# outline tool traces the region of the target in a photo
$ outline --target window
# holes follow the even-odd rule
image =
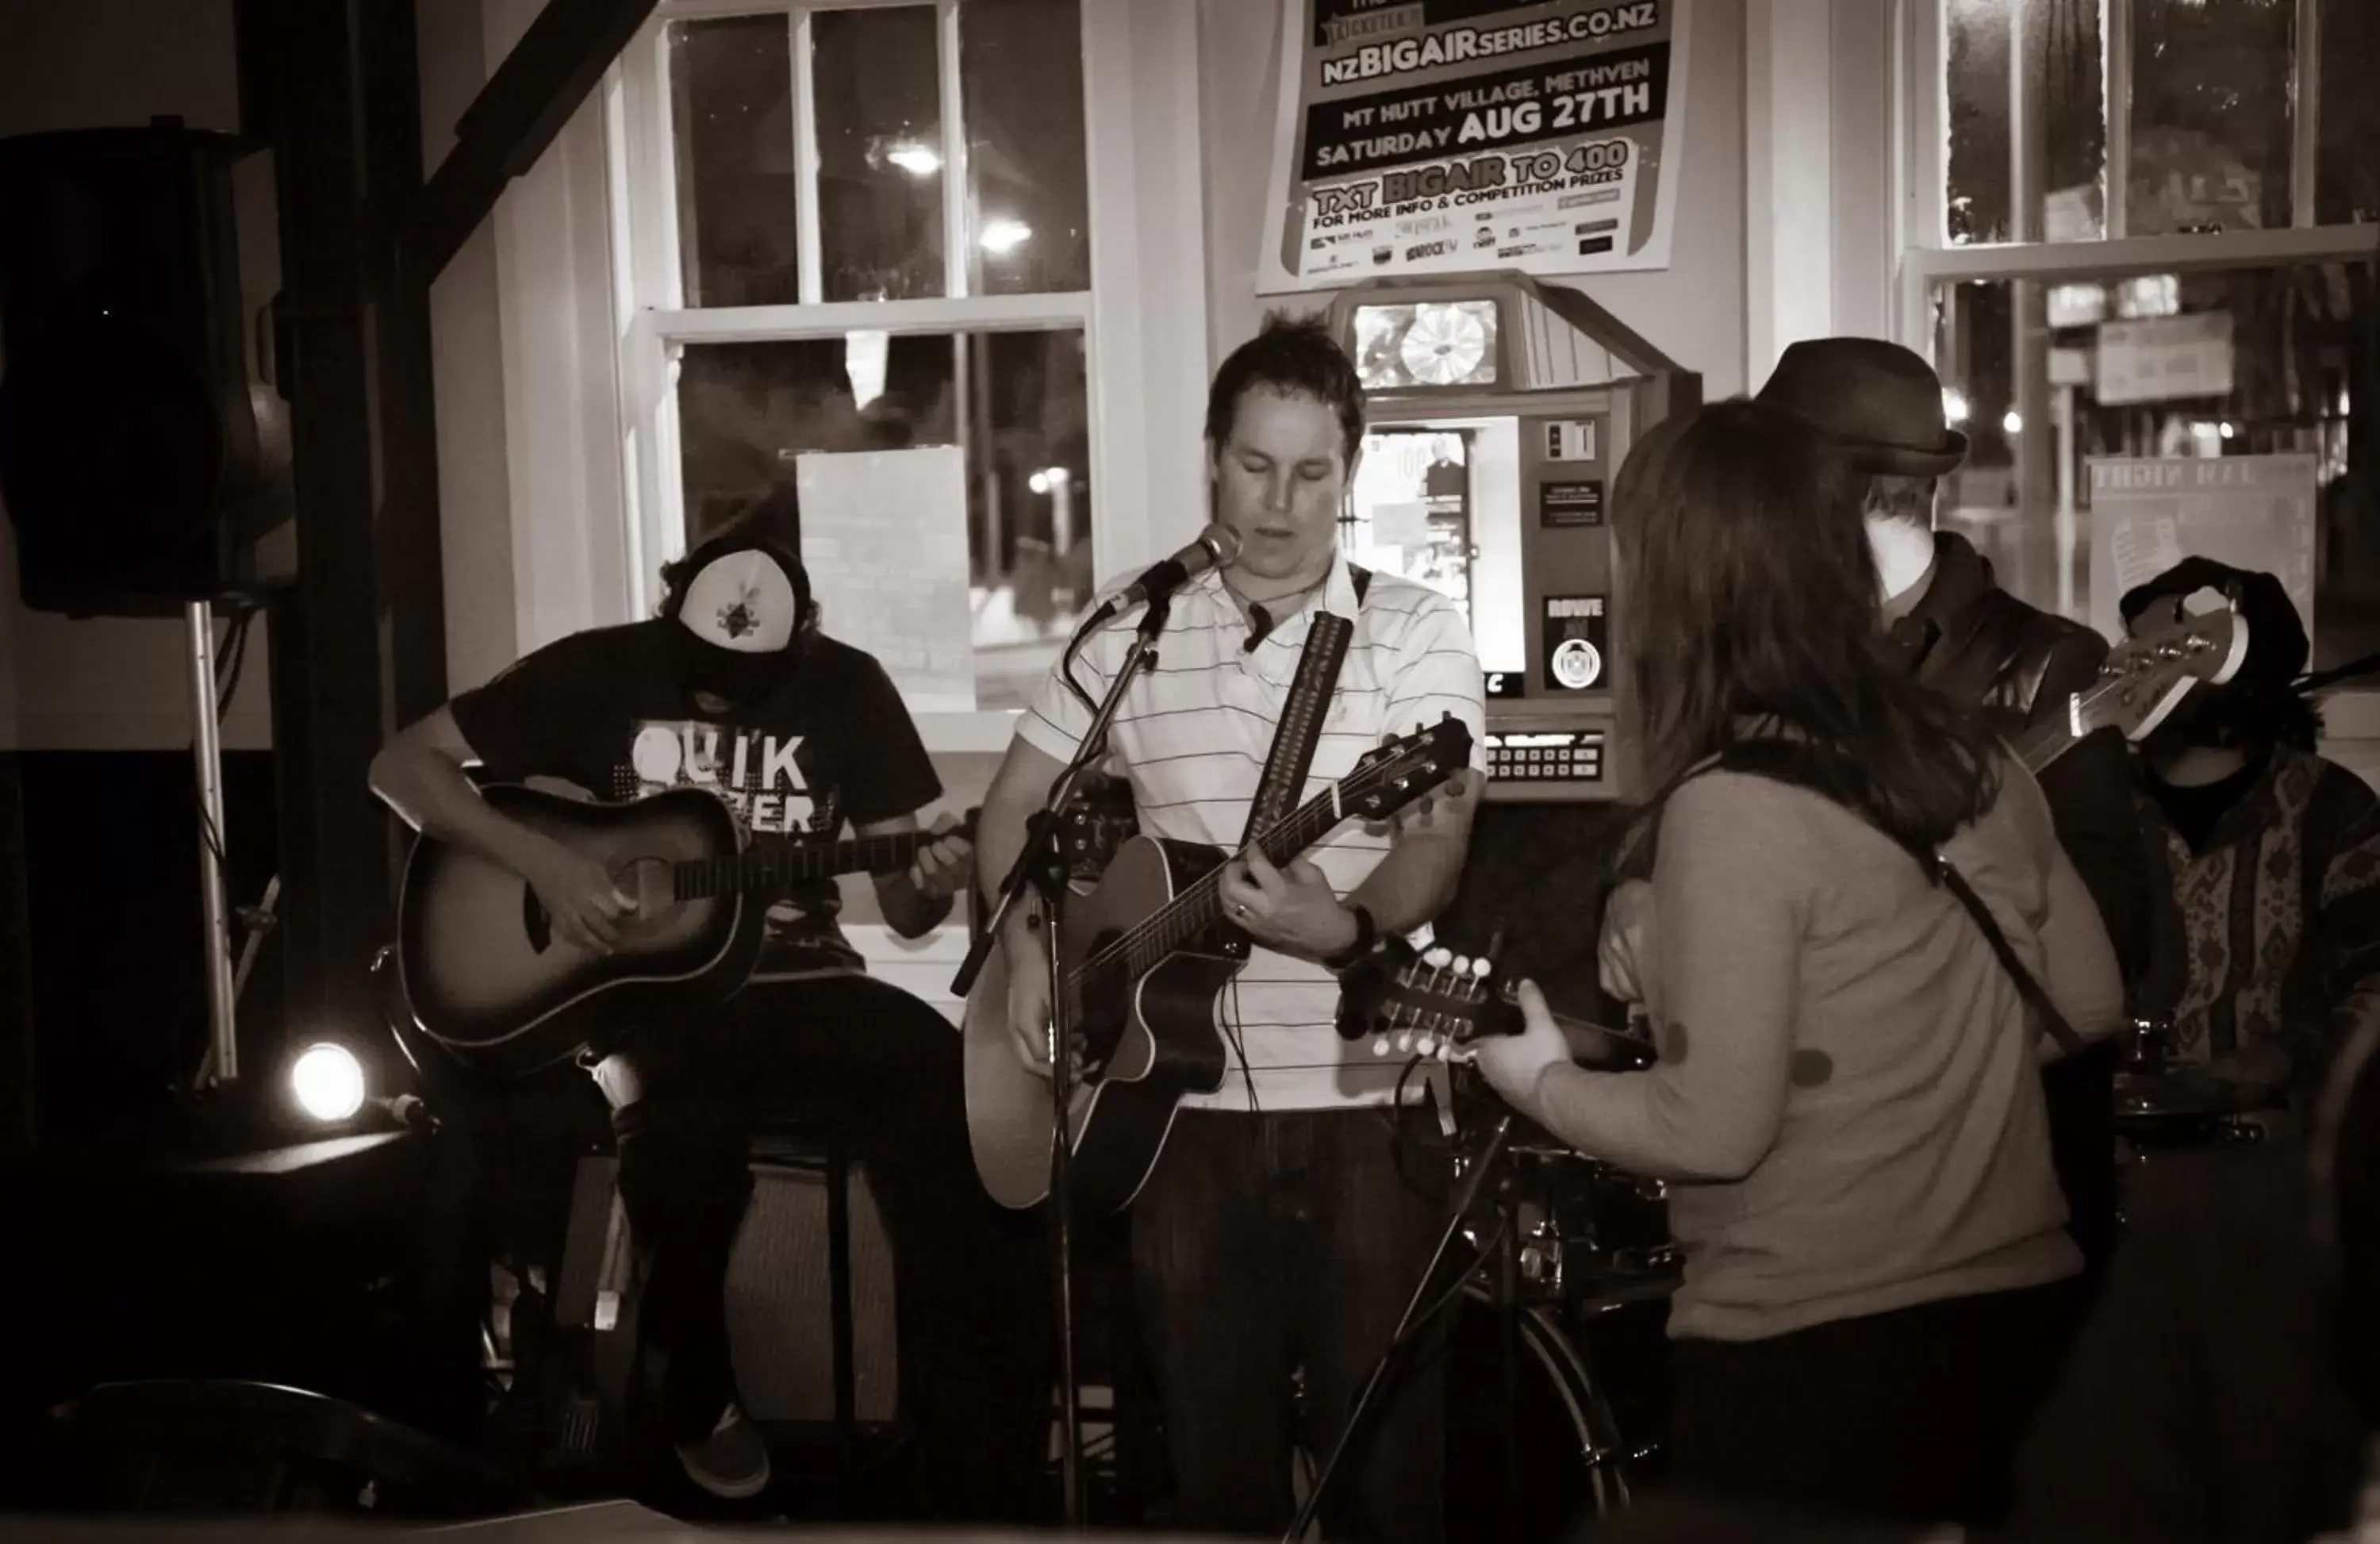
[[[614,264],[625,276],[622,356],[628,473],[649,568],[794,476],[802,453],[954,444],[965,452],[969,593],[978,711],[1020,708],[1083,611],[1093,577],[1089,198],[1087,184],[1082,0],[852,0],[812,6],[670,0],[623,60],[616,104]]]
[[[2108,626],[2108,598],[2165,550],[2113,512],[2094,530],[2091,462],[2119,456],[2199,462],[2239,456],[2302,456],[2312,469],[2311,496],[2261,521],[2263,568],[2309,570],[2317,668],[2380,650],[2380,99],[2359,78],[2380,41],[2380,8],[2362,0],[1911,0],[1913,94],[1903,109],[1911,136],[1900,335],[1937,361],[1949,411],[1973,440],[1968,464],[1943,482],[1942,519],[1977,541],[2011,590],[2035,604]]]

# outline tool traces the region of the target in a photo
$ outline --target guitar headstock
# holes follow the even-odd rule
[[[1439,723],[1391,741],[1365,755],[1340,785],[1342,809],[1347,814],[1376,821],[1390,816],[1464,770],[1471,760],[1472,738],[1468,725],[1448,713]]]
[[[2071,699],[2075,737],[2101,728],[2114,727],[2134,741],[2144,737],[2168,717],[2190,691],[2201,685],[2220,685],[2232,679],[2245,661],[2250,640],[2248,624],[2235,607],[2194,615],[2182,611],[2179,596],[2142,615],[2131,639],[2112,650],[2103,668],[2099,683]]]
[[[1482,1034],[1513,1033],[1521,1027],[1518,1008],[1490,987],[1494,963],[1486,955],[1462,956],[1439,947],[1420,954],[1402,940],[1390,940],[1378,954],[1347,972],[1342,979],[1341,1035],[1351,1039],[1371,1036],[1374,1055],[1446,1057]]]

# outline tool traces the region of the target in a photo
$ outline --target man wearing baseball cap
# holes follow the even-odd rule
[[[1026,1521],[1046,1441],[1050,1338],[1038,1232],[1014,1226],[976,1180],[966,1137],[958,1035],[925,1003],[868,977],[840,927],[834,881],[789,881],[771,895],[763,944],[750,979],[723,1003],[690,995],[683,1012],[625,1027],[592,1069],[613,1111],[621,1190],[639,1260],[638,1398],[693,1484],[724,1501],[757,1497],[771,1481],[769,1455],[741,1401],[730,1359],[723,1298],[728,1263],[751,1192],[747,1139],[756,1124],[790,1119],[843,1129],[882,1208],[892,1244],[905,1414],[920,1428],[921,1511],[942,1521]],[[715,794],[752,833],[810,839],[912,832],[942,790],[898,690],[875,658],[821,634],[797,546],[797,516],[788,492],[750,509],[665,572],[661,616],[560,638],[400,733],[374,760],[372,788],[417,829],[513,869],[542,902],[559,945],[608,954],[633,937],[636,906],[600,860],[512,820],[484,801],[463,769],[475,763],[492,783],[558,778],[608,801],[691,786]],[[939,926],[973,868],[968,845],[946,812],[907,869],[872,876],[884,920],[905,938]]]
[[[1960,534],[1933,528],[1937,479],[1962,464],[1968,440],[1946,423],[1940,381],[1913,351],[1881,339],[1840,337],[1797,342],[1787,349],[1756,399],[1802,422],[1833,447],[1861,502],[1883,590],[1881,610],[1894,644],[1919,679],[1999,719],[2010,732],[2061,716],[2070,695],[2094,684],[2109,645],[2087,626],[2038,611],[1998,587],[1989,563]],[[2152,928],[2151,884],[2131,795],[2126,742],[2111,730],[2095,734],[2038,773],[2062,843],[2098,906],[2128,982],[2137,982],[2147,963]],[[2055,1158],[2072,1216],[2069,1224],[2095,1274],[2114,1239],[2113,1085],[2116,1042],[2055,1063],[2046,1076]]]

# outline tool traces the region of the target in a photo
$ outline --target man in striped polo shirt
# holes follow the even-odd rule
[[[1220,1091],[1189,1100],[1132,1213],[1140,1326],[1154,1360],[1184,1529],[1280,1534],[1291,1518],[1293,1447],[1327,1452],[1393,1328],[1442,1223],[1446,1173],[1426,1109],[1390,1115],[1401,1069],[1335,1035],[1336,975],[1378,934],[1412,932],[1437,916],[1455,890],[1484,765],[1390,828],[1344,824],[1304,857],[1276,871],[1258,855],[1226,869],[1221,899],[1257,947],[1217,1008],[1231,1064]],[[1301,799],[1345,775],[1380,740],[1456,714],[1482,743],[1484,686],[1462,614],[1439,593],[1383,573],[1361,585],[1337,548],[1338,520],[1364,433],[1363,390],[1351,361],[1319,322],[1273,319],[1217,371],[1206,414],[1213,516],[1243,539],[1234,562],[1192,579],[1174,596],[1154,668],[1132,683],[1111,732],[1112,764],[1128,777],[1144,833],[1237,849],[1314,616],[1326,610],[1351,620],[1354,633]],[[1338,1528],[1424,1544],[1442,1538],[1442,1392],[1435,1377],[1411,1377],[1374,1432]],[[986,872],[1004,872],[1021,847],[1026,821],[1088,728],[1089,714],[1053,673],[1025,716],[978,822]],[[1049,981],[1040,942],[1022,918],[1002,940],[1018,1053],[1039,1071]],[[1083,684],[1096,698],[1119,670],[1140,614],[1134,610],[1090,639],[1077,658]],[[1305,1370],[1305,1428],[1293,1428],[1290,1392],[1295,1370]]]

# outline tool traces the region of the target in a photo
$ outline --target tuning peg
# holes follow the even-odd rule
[[[1475,980],[1484,980],[1492,971],[1492,961],[1487,956],[1483,955],[1472,961],[1471,973]]]
[[[1371,1043],[1371,1052],[1376,1057],[1386,1057],[1390,1048],[1390,1040],[1388,1035],[1378,1035],[1374,1038]]]
[[[1442,946],[1435,945],[1422,956],[1422,963],[1433,968],[1444,968],[1452,957],[1451,951]]]
[[[1426,1035],[1417,1043],[1417,1052],[1423,1056],[1427,1057],[1436,1054],[1439,1042],[1435,1037]]]
[[[1458,954],[1453,956],[1451,963],[1452,971],[1459,976],[1470,973],[1471,962],[1467,956]]]

